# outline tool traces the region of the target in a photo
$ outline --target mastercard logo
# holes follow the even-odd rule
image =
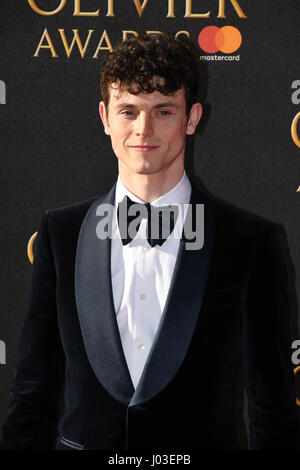
[[[242,36],[239,30],[232,26],[225,26],[220,28],[216,26],[207,26],[199,33],[198,40],[199,45],[202,50],[208,53],[212,53],[221,52],[228,54],[235,52],[241,46],[242,40]]]

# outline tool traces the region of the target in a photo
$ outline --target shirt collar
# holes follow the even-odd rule
[[[151,201],[151,205],[158,206],[174,204],[179,204],[184,209],[184,204],[188,204],[190,200],[191,190],[191,184],[189,179],[184,169],[183,174],[181,178],[175,186],[152,202]],[[132,201],[142,203],[146,203],[140,199],[126,188],[121,181],[119,175],[118,177],[116,186],[115,199],[115,207],[117,207],[118,203],[122,201],[126,194]]]

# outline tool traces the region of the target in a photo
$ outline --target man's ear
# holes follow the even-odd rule
[[[110,129],[108,119],[108,117],[105,105],[103,101],[102,100],[99,104],[99,111],[100,117],[102,121],[104,128],[105,133],[108,135],[110,135]]]
[[[203,109],[201,104],[199,103],[194,103],[191,108],[187,124],[186,133],[187,135],[191,135],[195,133],[196,128],[202,116]]]

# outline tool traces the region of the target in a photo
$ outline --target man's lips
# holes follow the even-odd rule
[[[140,152],[146,152],[154,150],[160,147],[158,146],[160,145],[130,145],[129,148],[133,149]]]

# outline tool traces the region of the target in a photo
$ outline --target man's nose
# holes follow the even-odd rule
[[[136,135],[141,136],[152,136],[154,132],[152,120],[150,116],[144,113],[140,113],[137,120],[136,121]]]

